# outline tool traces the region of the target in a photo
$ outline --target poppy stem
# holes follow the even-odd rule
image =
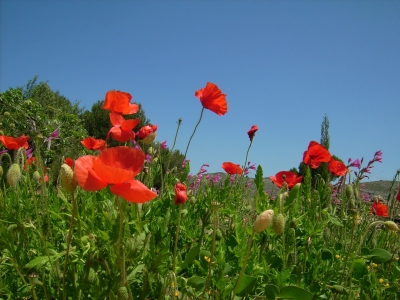
[[[176,231],[175,242],[174,247],[173,264],[172,269],[174,275],[175,273],[176,261],[176,257],[177,247],[179,236],[180,223],[181,219],[182,205],[179,205],[178,219]],[[176,283],[175,281],[173,292],[172,299],[175,299],[175,295]]]
[[[68,261],[69,255],[70,245],[75,216],[76,212],[76,203],[74,195],[74,193],[71,193],[72,210],[72,214],[71,218],[70,225],[67,237],[67,247],[65,257],[64,267],[63,274],[63,299],[65,300],[66,298],[65,280],[67,268]]]
[[[201,111],[200,117],[198,122],[197,123],[191,136],[188,143],[184,156],[184,159],[186,159],[186,157],[190,143],[195,133],[197,128],[201,121],[204,110],[204,106]]]
[[[245,161],[243,168],[243,171],[246,167],[246,165],[248,160],[248,156],[250,149],[252,145],[252,141],[250,141],[250,144],[247,151]]]
[[[254,229],[252,233],[252,234],[248,242],[248,246],[244,262],[239,276],[233,292],[232,299],[233,300],[234,300],[235,296],[241,280],[243,276],[244,271],[246,267],[252,244],[255,233]]]

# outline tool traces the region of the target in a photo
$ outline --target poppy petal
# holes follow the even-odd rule
[[[218,87],[218,86],[212,83],[208,82],[206,85],[206,87],[195,92],[195,96],[199,98],[204,108],[208,109],[212,111],[220,116],[224,115],[228,109],[227,105],[226,96]]]
[[[96,158],[95,156],[87,155],[88,156],[83,156],[79,158],[75,161],[74,173],[79,186],[83,189],[89,191],[97,191],[102,189],[108,185],[105,181],[100,178],[93,169],[93,165]]]
[[[243,172],[243,171],[239,164],[235,164],[231,162],[225,162],[222,164],[222,168],[230,175],[233,175],[237,174],[241,175]]]
[[[149,189],[142,183],[136,180],[130,180],[120,184],[113,185],[109,188],[113,194],[120,196],[126,200],[130,202],[139,203],[144,203],[156,198],[157,194]]]
[[[123,130],[131,130],[137,126],[140,122],[140,119],[128,119],[130,120],[126,120],[121,123],[121,126]]]
[[[142,168],[144,163],[145,155],[143,151],[133,148],[122,146],[104,149],[93,163],[93,167],[96,173],[105,181],[111,184],[119,184],[130,180],[140,172]]]
[[[111,112],[109,115],[110,120],[112,125],[115,126],[116,126],[120,127],[123,122],[125,121],[124,117],[120,114]]]

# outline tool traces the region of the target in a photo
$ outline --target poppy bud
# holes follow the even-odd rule
[[[118,299],[119,300],[128,300],[129,298],[129,296],[127,288],[125,286],[121,286],[121,288],[120,286],[117,293]]]
[[[254,223],[254,228],[253,226],[254,231],[259,233],[260,232],[266,229],[271,223],[274,215],[274,211],[272,210],[267,210],[258,215]]]
[[[9,185],[14,187],[18,182],[21,178],[21,172],[20,167],[19,165],[14,163],[9,169],[7,175],[7,181]]]
[[[149,147],[147,151],[149,155],[150,154],[153,154],[154,153],[154,149],[151,147]]]
[[[60,174],[62,186],[69,192],[72,193],[75,191],[76,187],[76,181],[75,179],[73,170],[66,164],[62,164]]]
[[[175,184],[175,205],[184,204],[188,198],[186,191],[186,186],[183,184],[178,182],[178,183]]]
[[[354,208],[355,206],[354,193],[353,186],[350,184],[349,183],[346,187],[345,192],[346,198],[349,202],[350,206],[350,208]]]
[[[273,221],[273,226],[274,232],[278,235],[282,233],[284,229],[285,224],[285,220],[283,214],[279,213],[281,214],[275,215],[274,214]]]
[[[90,283],[94,283],[96,279],[96,273],[93,268],[90,268],[89,270],[88,279]]]
[[[4,111],[4,117],[10,117],[10,112],[6,111],[5,113]]]
[[[33,176],[32,174],[32,179],[37,182],[41,181],[40,180],[40,175],[38,171],[34,171]]]
[[[384,224],[386,228],[387,229],[391,231],[395,231],[396,232],[400,230],[396,223],[392,221],[385,221]]]
[[[145,138],[140,141],[145,144],[149,144],[154,141],[155,137],[156,139],[156,135],[157,133],[155,132],[151,132],[153,133],[148,134]]]

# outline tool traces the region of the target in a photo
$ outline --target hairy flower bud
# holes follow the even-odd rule
[[[34,171],[32,177],[33,180],[37,182],[41,181],[40,180],[40,175],[38,171]]]
[[[129,295],[126,287],[122,286],[120,287],[119,288],[117,293],[118,299],[119,300],[127,300],[129,299]]]
[[[385,221],[384,224],[386,228],[387,229],[391,231],[395,231],[396,232],[400,230],[398,226],[395,222],[391,221]]]
[[[154,153],[154,149],[151,147],[149,147],[147,151],[148,154],[153,154]]]
[[[88,279],[90,283],[94,283],[96,279],[96,273],[93,268],[90,268],[89,270]]]
[[[258,215],[254,223],[254,231],[259,233],[260,232],[266,229],[271,223],[274,215],[274,211],[272,210],[267,210]]]
[[[4,113],[4,117],[7,117],[5,118],[10,117],[10,112],[6,111]]]
[[[75,191],[76,187],[76,181],[74,175],[74,173],[70,166],[66,164],[62,164],[60,174],[62,186],[69,192],[72,193]]]
[[[346,198],[349,202],[350,206],[350,208],[355,208],[354,192],[353,187],[351,184],[348,184],[346,187],[345,192]]]
[[[21,172],[20,167],[19,165],[14,163],[9,169],[7,175],[7,181],[9,185],[15,187],[18,182],[21,178]]]
[[[274,232],[278,235],[282,233],[284,229],[285,223],[285,219],[283,215],[283,214],[279,213],[281,214],[274,215],[273,222],[273,226]]]

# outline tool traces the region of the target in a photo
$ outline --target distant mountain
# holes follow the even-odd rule
[[[386,200],[389,194],[392,183],[392,181],[386,180],[382,180],[378,181],[361,182],[361,191],[369,194],[371,198],[376,195],[380,195]],[[273,195],[275,195],[279,190],[272,182],[269,178],[263,178],[264,185],[264,189]],[[209,175],[214,176],[218,174],[221,176],[221,181],[225,180],[227,173],[218,172],[218,173],[213,173]],[[249,178],[249,180],[252,184],[252,187],[255,188],[254,182],[254,178]],[[396,188],[397,184],[395,183],[394,187]]]

